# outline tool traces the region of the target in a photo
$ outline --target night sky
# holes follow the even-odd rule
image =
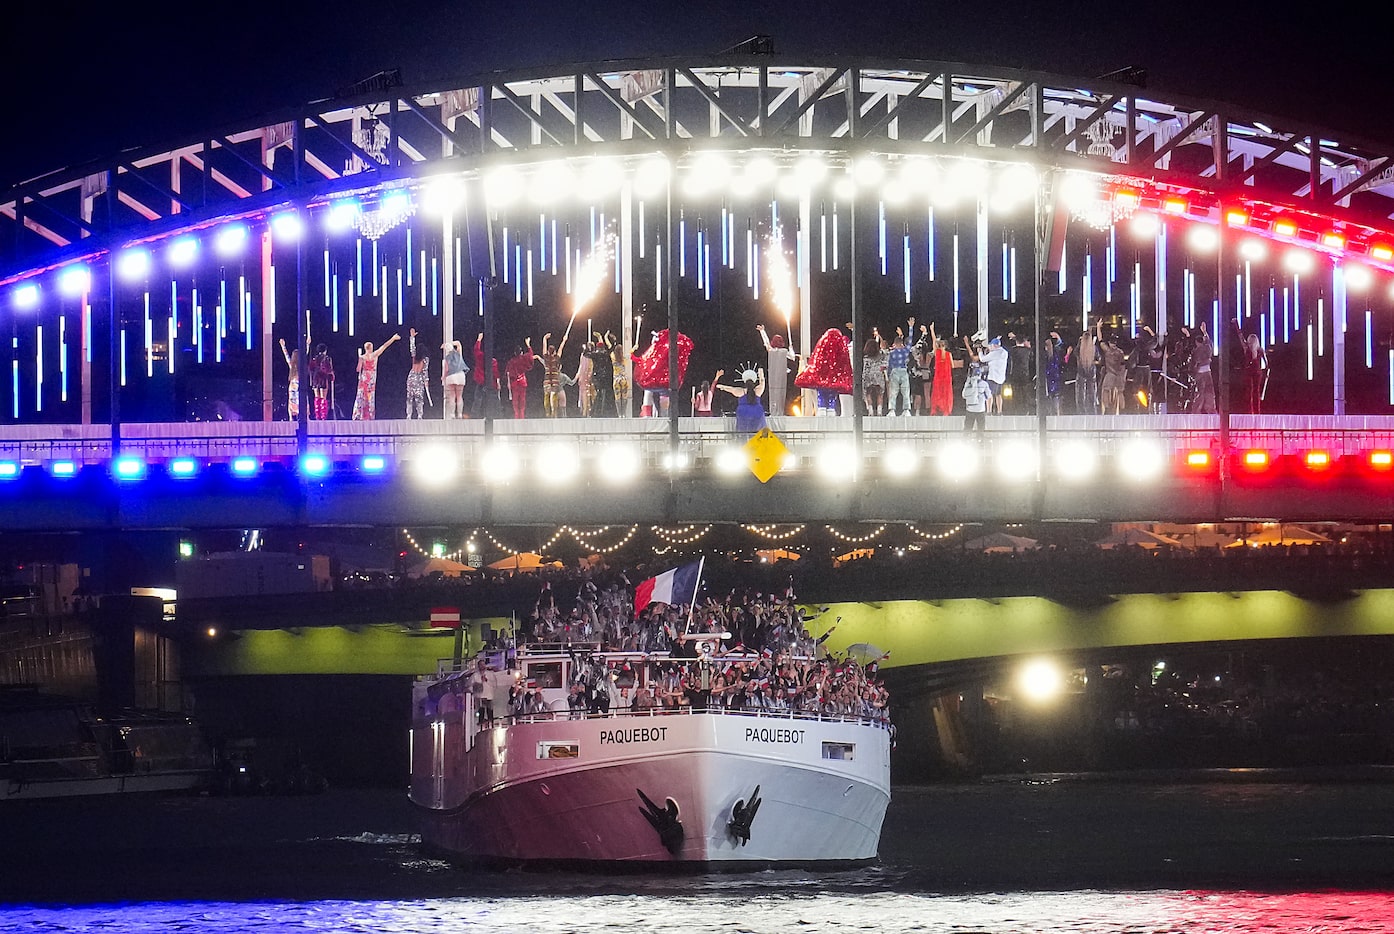
[[[874,3],[774,0],[703,0],[681,3],[450,2],[446,0],[342,0],[333,3],[203,4],[147,0],[125,5],[30,2],[7,37],[5,61],[10,73],[0,92],[7,125],[0,151],[0,186],[130,146],[161,144],[315,99],[384,69],[401,68],[407,86],[499,69],[658,55],[699,55],[721,51],[755,34],[770,35],[781,56],[857,53],[1020,67],[1088,78],[1130,65],[1146,69],[1150,90],[1226,101],[1373,139],[1394,140],[1394,116],[1380,29],[1351,12],[1322,9],[1283,13],[1280,6],[1177,0],[1165,4],[1007,0],[983,3],[884,0]]]

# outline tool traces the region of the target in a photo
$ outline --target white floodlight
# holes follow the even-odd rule
[[[441,176],[430,180],[422,187],[420,199],[423,212],[431,215],[440,216],[450,213],[464,204],[466,197],[466,190],[463,180],[457,176]]]
[[[1097,470],[1097,453],[1093,445],[1083,440],[1070,440],[1059,445],[1054,452],[1054,460],[1056,471],[1061,478],[1074,481],[1082,481],[1092,478]]]
[[[856,183],[850,175],[840,175],[833,184],[833,193],[835,198],[844,201],[850,201],[855,198],[857,189]]]
[[[889,447],[883,456],[882,462],[887,474],[896,477],[908,477],[915,473],[919,465],[919,458],[915,450],[909,446],[901,444]]]
[[[1129,229],[1134,235],[1144,239],[1153,239],[1160,228],[1160,220],[1156,214],[1145,211],[1139,211],[1133,215],[1129,223]]]
[[[1064,673],[1055,661],[1048,659],[1035,659],[1025,664],[1020,671],[1018,677],[1018,685],[1026,699],[1038,702],[1047,701],[1056,697],[1063,692],[1065,685]]]
[[[857,159],[852,168],[852,175],[857,185],[864,187],[873,187],[882,183],[886,173],[886,168],[884,162],[876,156],[867,155]]]
[[[498,207],[506,207],[517,201],[524,190],[524,180],[518,169],[511,165],[500,165],[492,168],[484,175],[483,180],[486,198],[491,205]]]
[[[550,442],[539,446],[534,463],[534,470],[539,479],[545,484],[557,486],[569,483],[576,478],[580,470],[580,453],[575,444],[560,442]]]
[[[566,161],[552,161],[539,166],[532,178],[532,184],[529,191],[530,198],[533,203],[542,206],[550,206],[568,197],[577,190],[577,175]]]
[[[634,193],[641,198],[655,197],[663,193],[671,176],[671,164],[664,155],[654,155],[646,158],[636,167],[634,175]]]
[[[795,165],[793,174],[804,187],[811,188],[819,184],[827,177],[828,171],[827,163],[820,157],[811,155],[800,159]]]
[[[969,159],[958,159],[951,165],[948,178],[948,187],[961,196],[975,197],[983,192],[987,185],[989,175],[986,168],[980,161]]]
[[[1024,441],[1007,441],[996,450],[995,467],[999,476],[1007,480],[1024,480],[1034,477],[1037,467],[1037,451],[1033,445]]]
[[[447,447],[439,446],[431,446],[422,449],[412,460],[411,473],[417,482],[430,487],[441,487],[453,479],[458,471],[459,464],[455,453]]]
[[[1099,199],[1099,189],[1094,179],[1081,173],[1071,172],[1065,174],[1060,182],[1059,197],[1061,205],[1073,213],[1082,214]]]
[[[1160,474],[1165,464],[1165,457],[1161,448],[1156,442],[1144,439],[1133,439],[1125,444],[1118,453],[1118,465],[1121,473],[1127,478],[1140,481],[1154,478]]]
[[[1373,275],[1370,268],[1362,264],[1352,263],[1344,267],[1344,277],[1348,289],[1363,290],[1369,287],[1373,280]]]
[[[846,481],[854,478],[857,472],[858,462],[855,451],[849,442],[830,442],[823,447],[816,460],[819,473],[825,478],[834,481]]]
[[[1303,249],[1289,249],[1284,255],[1283,262],[1286,269],[1291,272],[1299,274],[1310,273],[1315,267],[1315,257],[1310,251]]]
[[[736,445],[726,445],[719,450],[713,459],[713,464],[717,473],[727,476],[735,476],[748,471],[748,460],[747,455],[743,447]]]
[[[665,452],[661,459],[662,468],[666,471],[671,472],[680,472],[686,469],[689,465],[690,459],[688,453],[684,450],[679,450],[676,452]]]
[[[950,441],[939,448],[936,459],[939,473],[947,480],[960,481],[977,476],[981,456],[978,447],[965,441]]]
[[[1251,261],[1258,261],[1263,259],[1267,254],[1267,248],[1263,241],[1257,238],[1246,238],[1240,245],[1239,252],[1243,259]]]
[[[602,477],[612,483],[623,483],[632,480],[639,475],[643,461],[639,450],[631,444],[623,443],[616,443],[605,446],[597,460],[596,465]]]
[[[764,186],[771,185],[775,180],[778,173],[778,168],[773,159],[766,155],[755,155],[746,163],[745,172],[757,186]]]
[[[730,179],[731,171],[729,160],[725,154],[717,152],[705,152],[696,156],[688,169],[684,189],[688,194],[699,195],[718,190],[726,185]]]
[[[580,189],[588,200],[593,202],[618,192],[624,181],[624,169],[622,164],[617,158],[598,156],[587,160],[580,172]]]
[[[1191,226],[1186,236],[1191,249],[1206,252],[1212,251],[1219,246],[1219,232],[1215,226],[1203,223],[1198,223]]]
[[[492,484],[505,484],[510,482],[517,476],[519,468],[518,456],[511,446],[504,442],[495,442],[485,449],[480,460],[480,470],[485,481]]]
[[[1022,164],[1015,164],[1005,168],[998,174],[994,188],[993,205],[999,211],[1011,209],[1022,203],[1031,201],[1035,197],[1037,189],[1037,176],[1033,166]]]

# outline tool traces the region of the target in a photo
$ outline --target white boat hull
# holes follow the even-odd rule
[[[469,735],[461,715],[419,721],[414,725],[412,798],[425,812],[424,842],[442,853],[468,860],[516,863],[616,862],[666,865],[819,864],[874,860],[889,796],[889,731],[881,724],[727,712],[700,712],[524,722]],[[760,800],[744,840],[736,808],[755,799]],[[676,831],[667,818],[671,810],[682,830]]]

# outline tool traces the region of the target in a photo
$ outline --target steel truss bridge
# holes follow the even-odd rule
[[[950,63],[724,55],[485,74],[413,89],[386,73],[335,99],[51,173],[0,194],[0,327],[10,324],[10,378],[1,407],[8,528],[309,523],[711,521],[1076,518],[1364,518],[1387,515],[1388,427],[1381,419],[1346,415],[1347,375],[1363,333],[1367,370],[1375,371],[1376,309],[1348,314],[1348,297],[1394,269],[1394,162],[1379,144],[1218,102],[1154,96],[1128,84]],[[905,310],[934,282],[936,302],[947,302],[946,234],[936,239],[935,211],[954,216],[953,322],[987,330],[1021,287],[1040,347],[1043,300],[1083,328],[1105,312],[1131,330],[1211,321],[1224,343],[1232,320],[1292,349],[1330,392],[1332,419],[1214,417],[997,419],[977,450],[1016,469],[958,488],[891,475],[956,462],[956,421],[775,420],[796,455],[792,468],[766,485],[701,472],[722,459],[730,434],[678,418],[607,423],[605,441],[628,443],[640,468],[628,488],[583,495],[607,468],[596,423],[351,423],[271,420],[286,383],[275,344],[343,334],[356,341],[408,316],[443,341],[483,331],[486,355],[512,319],[532,314],[532,254],[523,301],[521,228],[529,224],[543,249],[552,217],[551,293],[562,300],[555,244],[558,213],[583,228],[586,206],[617,224],[613,302],[623,343],[635,344],[638,305],[652,299],[673,330],[696,323],[702,276],[686,219],[704,204],[708,251],[740,203],[743,223],[793,242],[789,317],[805,350],[823,328],[850,321],[863,334],[868,281],[901,268],[893,227],[904,219]],[[214,425],[137,420],[137,399],[174,395],[177,357],[183,374],[239,365],[257,376],[261,420]],[[553,440],[573,446],[581,486],[547,491],[489,459],[503,438],[525,472]],[[447,442],[462,479],[450,497],[390,481],[423,460],[426,442]],[[1134,216],[1153,217],[1152,245],[1115,279],[1117,227]],[[773,286],[755,248],[726,264],[753,285],[756,311]],[[1150,483],[1124,478],[1138,436],[1151,438]],[[1094,484],[1065,481],[1061,458],[1103,467]],[[254,458],[256,484],[223,488],[238,457]],[[851,454],[829,454],[841,483],[815,478],[825,448],[847,441]],[[210,258],[230,230],[248,241],[237,259]],[[1209,252],[1181,235],[1200,227],[1218,234]],[[210,256],[183,272],[179,251],[190,244]],[[125,455],[139,475],[115,478]],[[1008,193],[1023,211],[996,213]],[[1047,271],[1064,248],[1061,276]]]
[[[0,531],[47,531],[334,526],[484,527],[626,526],[644,523],[840,524],[849,543],[879,523],[1008,523],[1028,521],[1387,521],[1394,512],[1394,418],[1233,416],[1224,448],[1216,416],[1049,417],[1006,417],[992,417],[982,438],[964,436],[961,419],[946,417],[866,418],[857,433],[852,418],[774,418],[772,424],[786,450],[779,473],[763,484],[751,471],[747,442],[723,419],[681,419],[676,446],[665,419],[315,422],[303,449],[293,422],[126,426],[117,451],[105,426],[54,432],[46,428],[6,429],[0,447]]]

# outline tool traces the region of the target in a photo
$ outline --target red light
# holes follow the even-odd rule
[[[1308,469],[1315,470],[1323,470],[1327,468],[1331,465],[1331,457],[1328,451],[1315,450],[1307,452],[1305,456],[1304,461]]]
[[[1345,246],[1345,238],[1336,232],[1328,232],[1322,238],[1323,245],[1342,250]]]
[[[1254,470],[1263,470],[1267,468],[1269,464],[1269,453],[1265,450],[1260,450],[1256,449],[1244,452],[1242,460],[1244,466],[1249,469]]]
[[[1232,210],[1226,213],[1227,223],[1231,226],[1246,226],[1249,222],[1249,215],[1245,212],[1236,210]]]
[[[1185,200],[1178,198],[1168,198],[1163,201],[1163,208],[1165,212],[1172,214],[1185,214],[1188,208],[1188,204]]]
[[[1211,458],[1208,451],[1198,450],[1187,452],[1186,459],[1186,465],[1194,469],[1204,469],[1210,466]]]
[[[1275,233],[1281,236],[1292,237],[1296,236],[1298,228],[1294,222],[1284,219],[1275,220],[1273,228]]]
[[[1370,255],[1377,260],[1388,261],[1394,258],[1394,247],[1383,244],[1373,244],[1370,249]]]
[[[1370,467],[1375,470],[1386,471],[1394,467],[1394,452],[1386,450],[1376,450],[1370,452],[1368,456],[1368,462]]]
[[[1127,189],[1120,189],[1115,192],[1114,197],[1115,202],[1124,207],[1131,207],[1135,208],[1140,205],[1141,198],[1138,192]]]

